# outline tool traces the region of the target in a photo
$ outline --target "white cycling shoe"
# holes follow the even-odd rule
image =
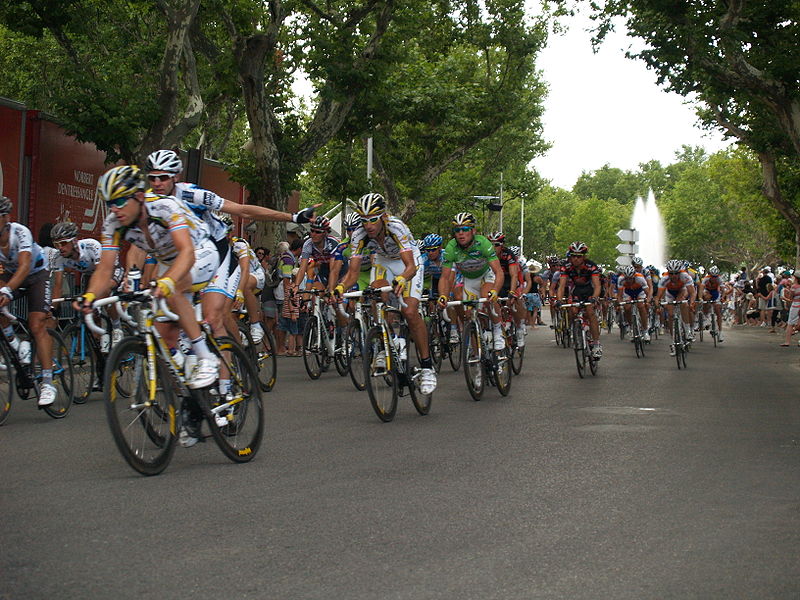
[[[429,368],[422,368],[420,374],[420,386],[419,388],[422,395],[431,395],[437,386],[437,377],[435,371]]]
[[[210,386],[218,380],[220,359],[213,355],[206,358],[202,358],[198,359],[196,366],[187,385],[190,389],[198,389]]]
[[[55,386],[51,384],[46,383],[41,386],[40,394],[38,402],[38,406],[43,407],[52,405],[55,401],[57,394],[57,390]]]

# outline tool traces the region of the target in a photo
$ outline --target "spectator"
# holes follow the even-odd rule
[[[756,297],[758,301],[758,309],[760,312],[760,326],[764,328],[767,324],[769,301],[771,297],[771,291],[769,286],[771,285],[772,281],[768,274],[769,267],[764,267],[756,280]]]
[[[784,300],[788,301],[790,305],[784,341],[780,346],[789,346],[792,334],[797,331],[800,324],[800,271],[796,270],[794,274],[793,279],[790,284],[784,286],[783,293]]]
[[[299,328],[300,314],[300,300],[293,282],[293,271],[296,267],[303,244],[302,240],[297,238],[289,246],[285,241],[278,245],[280,254],[277,265],[282,281],[282,289],[283,301],[277,328],[277,355],[296,356],[300,355],[297,344],[302,344],[302,332]]]
[[[256,256],[265,272],[265,279],[264,288],[261,294],[261,306],[265,329],[271,332],[274,337],[276,333],[275,328],[279,311],[277,303],[276,291],[279,286],[282,295],[282,282],[276,268],[277,258],[271,257],[268,249],[264,247],[258,247],[255,251]]]

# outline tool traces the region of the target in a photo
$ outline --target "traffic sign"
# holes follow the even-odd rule
[[[639,232],[635,229],[621,229],[616,234],[619,239],[624,242],[635,242],[639,241]]]
[[[630,254],[637,254],[639,250],[639,245],[634,243],[628,242],[617,244],[616,249],[620,252]]]
[[[617,257],[617,263],[618,265],[627,266],[631,266],[632,264],[631,256],[625,255],[621,255]]]

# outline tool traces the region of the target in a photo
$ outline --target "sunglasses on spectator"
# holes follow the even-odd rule
[[[74,241],[75,239],[74,237],[72,238],[65,239],[54,241],[54,245],[57,249],[58,248],[62,247]]]
[[[162,182],[167,180],[174,176],[170,174],[148,174],[147,176],[148,180],[153,181],[160,181]]]
[[[366,223],[373,224],[377,222],[381,219],[383,215],[381,214],[382,215],[377,215],[366,217],[360,217],[361,224],[362,223]]]
[[[109,208],[120,208],[124,207],[133,196],[129,196],[125,197],[122,197],[106,201],[106,206]]]
[[[470,231],[474,228],[467,226],[463,226],[459,227],[453,227],[452,229],[453,233],[464,232]]]

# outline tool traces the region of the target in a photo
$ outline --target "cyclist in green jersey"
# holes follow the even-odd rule
[[[450,240],[445,248],[441,277],[439,281],[439,305],[445,308],[454,284],[456,269],[463,277],[465,294],[469,297],[488,297],[494,310],[490,314],[494,329],[495,350],[505,349],[505,342],[500,322],[500,308],[497,301],[498,289],[502,288],[504,276],[500,263],[492,244],[485,236],[475,234],[476,218],[470,213],[462,212],[453,217],[452,226],[454,239]]]

